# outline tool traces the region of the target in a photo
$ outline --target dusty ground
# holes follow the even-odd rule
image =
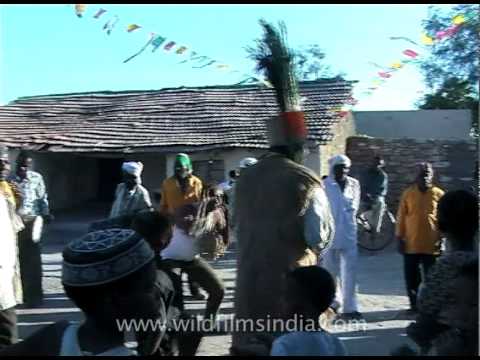
[[[407,308],[408,302],[405,293],[401,257],[391,249],[375,255],[361,253],[358,269],[360,311],[364,314],[366,322],[355,330],[340,326],[332,329],[344,342],[350,355],[388,355],[391,349],[404,343],[411,343],[405,336],[405,328],[410,321],[402,317],[402,310]],[[100,218],[105,213],[100,209],[88,210],[88,215],[73,213],[58,217],[56,222],[51,225],[45,237],[42,259],[44,274],[43,282],[46,295],[45,305],[38,309],[19,309],[19,337],[24,338],[41,327],[61,319],[80,321],[82,317],[78,309],[66,298],[60,283],[61,273],[61,250],[65,242],[83,233],[90,221]],[[227,292],[221,307],[221,314],[226,315],[233,313],[233,298],[235,275],[235,254],[232,250],[222,259],[213,264],[226,283]],[[204,337],[200,346],[198,355],[227,355],[232,337],[227,333]],[[203,302],[187,300],[187,308],[193,312],[201,312],[205,306]]]

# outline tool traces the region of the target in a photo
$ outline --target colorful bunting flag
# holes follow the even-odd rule
[[[416,58],[418,55],[419,54],[414,51],[410,49],[407,49],[403,51],[403,54],[412,58]]]
[[[437,40],[441,40],[445,37],[448,36],[446,31],[438,31],[435,36],[435,37]]]
[[[378,72],[378,75],[383,78],[390,78],[391,76],[392,75],[386,72]]]
[[[426,45],[433,45],[434,41],[434,39],[433,39],[429,36],[425,34],[422,34],[421,39],[422,43]]]
[[[183,54],[187,49],[187,47],[186,46],[182,46],[180,47],[176,50],[176,54]]]
[[[170,50],[175,46],[176,42],[172,41],[171,41],[165,45],[164,48],[165,51],[169,51]]]
[[[151,44],[153,45],[152,53],[156,51],[166,40],[166,38],[162,36],[158,35],[155,35],[153,39]]]
[[[131,24],[127,26],[127,32],[132,32],[142,27],[136,24]]]
[[[400,62],[395,62],[391,64],[390,67],[390,68],[395,69],[399,69],[403,67],[403,64]]]
[[[113,29],[119,20],[118,16],[116,15],[111,19],[107,21],[107,23],[103,26],[103,30],[107,30],[107,34],[110,35]],[[113,22],[111,21],[114,20]]]
[[[459,30],[460,26],[461,25],[455,25],[448,28],[444,31],[446,37],[447,36],[452,36]]]
[[[97,19],[106,12],[108,11],[104,9],[99,9],[101,10],[98,10],[96,14],[94,16],[95,19]]]
[[[229,65],[227,64],[220,64],[216,66],[218,69],[225,69],[229,67]]]
[[[465,18],[464,16],[460,14],[460,15],[455,16],[452,20],[453,24],[458,25],[460,25],[464,23],[465,22]]]
[[[81,18],[86,9],[86,5],[84,4],[77,4],[75,5],[75,9],[76,15],[80,18]]]

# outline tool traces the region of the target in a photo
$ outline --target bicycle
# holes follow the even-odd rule
[[[367,210],[362,212],[357,215],[358,233],[358,246],[364,250],[373,251],[380,251],[384,249],[394,241],[395,235],[395,228],[396,220],[394,215],[389,211],[388,206],[384,212],[380,232],[374,237],[372,237],[373,228],[364,215],[369,211]]]

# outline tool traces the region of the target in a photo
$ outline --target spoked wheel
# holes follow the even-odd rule
[[[380,251],[384,249],[393,242],[394,238],[395,228],[395,219],[391,213],[385,212],[382,224],[381,232],[373,238],[368,228],[364,222],[359,221],[358,232],[358,246],[363,249],[371,251]]]

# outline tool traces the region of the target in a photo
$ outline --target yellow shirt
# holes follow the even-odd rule
[[[3,193],[7,200],[16,205],[16,202],[15,195],[12,189],[10,184],[6,181],[2,180],[4,181],[0,181],[0,192]]]
[[[437,206],[440,199],[445,192],[439,188],[434,186],[423,193],[419,190],[416,184],[403,191],[397,215],[397,220],[396,235],[405,241],[405,254],[439,254],[440,244],[440,235],[437,229]]]
[[[175,210],[184,205],[194,203],[199,201],[201,197],[203,187],[202,182],[199,178],[192,175],[187,179],[188,183],[185,194],[182,192],[178,181],[175,176],[173,176],[165,180],[162,185],[160,209],[160,212],[166,212],[173,214]]]

